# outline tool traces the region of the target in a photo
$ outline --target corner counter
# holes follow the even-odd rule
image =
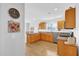
[[[66,37],[62,38],[63,37],[59,37],[58,39],[57,50],[58,48],[57,53],[57,54],[61,56],[77,56],[78,54],[78,49],[76,44],[65,44],[65,41],[68,41],[66,40],[67,38]]]

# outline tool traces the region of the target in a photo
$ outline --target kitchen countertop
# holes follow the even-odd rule
[[[63,32],[64,33],[69,32],[73,32],[73,30],[60,30],[62,31],[54,30],[50,31],[52,30],[36,30],[32,31],[28,31],[28,33],[34,34],[33,33],[45,32]]]

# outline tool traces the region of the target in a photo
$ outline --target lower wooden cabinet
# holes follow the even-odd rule
[[[40,40],[40,34],[38,33],[34,33],[36,34],[27,34],[27,41],[28,43],[32,43],[37,41]]]
[[[41,36],[41,40],[51,42],[53,42],[54,38],[54,36],[52,32],[45,32],[43,33],[42,31]]]
[[[64,40],[58,40],[57,48],[58,50],[57,49],[57,54],[61,56],[77,56],[77,51],[78,53],[77,49],[77,46],[74,45],[64,44]]]
[[[77,46],[69,45],[65,44],[64,48],[65,46],[65,56],[77,56]]]
[[[64,48],[63,43],[64,45],[64,41],[60,40],[58,40],[57,49],[57,54],[60,55],[64,55],[64,51],[63,50]]]
[[[53,42],[54,38],[54,36],[52,32],[43,32],[41,33],[37,33],[31,34],[27,34],[27,41],[28,43],[32,43],[40,40],[43,41]]]

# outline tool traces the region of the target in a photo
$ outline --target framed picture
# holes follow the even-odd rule
[[[12,20],[8,21],[8,31],[9,33],[16,32],[20,32],[20,23],[16,21],[15,21]]]

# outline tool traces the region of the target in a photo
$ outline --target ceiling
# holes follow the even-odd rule
[[[25,17],[27,21],[38,20],[36,21],[41,20],[53,20],[51,19],[55,20],[60,19],[64,19],[64,13],[66,9],[70,6],[74,7],[78,4],[72,4],[68,3],[70,4],[66,3],[26,3],[25,8]]]

